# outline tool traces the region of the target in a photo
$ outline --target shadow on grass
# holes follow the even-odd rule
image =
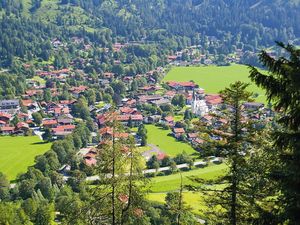
[[[46,142],[40,141],[42,142],[37,142],[30,144],[33,145],[42,145],[49,144],[51,142]]]

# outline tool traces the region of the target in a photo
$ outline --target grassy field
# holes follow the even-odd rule
[[[177,141],[174,137],[168,136],[169,133],[171,133],[171,130],[165,130],[159,127],[157,127],[153,125],[146,125],[147,132],[148,138],[147,142],[150,144],[154,144],[155,145],[161,150],[167,154],[171,156],[175,156],[180,153],[184,151],[189,154],[192,154],[197,152],[189,145],[189,144]]]
[[[178,173],[172,175],[152,178],[152,184],[151,189],[152,193],[147,194],[147,198],[151,201],[159,203],[165,203],[166,192],[177,191],[180,187],[180,174]],[[197,177],[204,179],[213,179],[223,175],[227,167],[225,163],[218,165],[211,165],[205,168],[197,169],[182,173],[183,179],[183,185],[193,184],[188,178],[192,176]],[[202,193],[197,193],[189,191],[185,191],[183,195],[183,199],[187,206],[191,208],[193,212],[202,216],[201,211],[205,211],[206,205],[204,198]],[[218,186],[219,188],[223,186]]]
[[[34,160],[35,156],[45,153],[46,151],[50,149],[51,144],[46,144],[42,142],[36,135],[31,137],[0,137],[0,155],[1,153],[0,161],[0,171],[6,175],[9,180],[14,180],[19,173],[26,172],[28,166],[34,165]]]
[[[192,184],[192,181],[188,178],[192,176],[197,177],[208,180],[217,178],[225,173],[227,166],[227,165],[223,163],[224,164],[215,165],[211,165],[207,167],[198,169],[196,169],[186,172],[182,172],[183,182],[184,185],[187,185]],[[180,188],[180,184],[181,180],[180,177],[180,173],[170,175],[166,176],[159,176],[152,179],[151,180],[151,191],[154,192],[166,192],[178,190]]]
[[[184,192],[183,195],[183,202],[192,209],[192,212],[196,214],[201,214],[200,211],[201,210],[205,210],[205,203],[203,199],[203,197],[201,193],[189,192]],[[148,199],[151,201],[159,203],[164,204],[165,202],[166,193],[150,193],[147,195],[147,199]]]
[[[251,83],[251,84],[248,90],[260,95],[254,101],[261,102],[266,102],[265,94],[264,91],[259,88],[249,80],[249,70],[247,66],[235,64],[230,65],[232,66],[224,66],[220,67],[216,66],[187,67],[176,67],[172,68],[168,74],[164,77],[164,82],[173,80],[174,81],[188,81],[192,80],[200,86],[200,87],[205,89],[206,93],[213,94],[217,93],[221,90],[228,86],[229,84],[239,80],[244,82]]]

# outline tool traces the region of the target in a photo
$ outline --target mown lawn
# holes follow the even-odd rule
[[[227,165],[223,163],[222,164],[216,165],[210,165],[204,168],[202,168],[191,170],[187,172],[182,172],[183,181],[183,185],[188,185],[194,183],[188,178],[191,177],[196,177],[208,180],[214,179],[218,177],[223,175],[226,171]],[[181,177],[180,173],[170,175],[166,176],[159,176],[151,179],[151,191],[154,192],[166,192],[178,190],[180,187],[181,181]]]
[[[146,141],[150,144],[156,145],[160,150],[171,156],[176,156],[176,155],[181,153],[184,151],[189,154],[192,154],[197,152],[189,145],[189,144],[177,141],[174,137],[170,136],[167,135],[172,132],[170,131],[172,130],[165,130],[159,127],[157,127],[153,125],[146,125],[148,140]]]
[[[205,89],[206,93],[213,94],[217,93],[221,90],[230,85],[229,84],[239,80],[251,84],[248,90],[260,94],[254,101],[261,102],[266,102],[265,93],[262,89],[258,88],[255,84],[253,84],[249,78],[249,70],[247,66],[237,64],[233,64],[229,66],[220,66],[222,67],[214,66],[187,67],[173,67],[170,71],[165,77],[163,81],[188,81],[192,80],[200,86],[200,87]]]
[[[1,153],[0,162],[0,171],[6,175],[9,180],[14,180],[19,173],[26,172],[28,166],[34,165],[34,160],[35,156],[40,155],[44,153],[50,149],[51,143],[44,143],[36,136],[31,137],[0,137],[0,155]]]

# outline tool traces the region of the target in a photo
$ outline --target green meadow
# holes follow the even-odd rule
[[[188,81],[192,80],[200,86],[198,87],[204,88],[206,93],[211,94],[215,94],[222,90],[230,84],[238,80],[243,82],[250,83],[248,90],[260,95],[254,101],[266,103],[265,92],[254,84],[253,84],[249,78],[249,69],[246,65],[233,64],[229,66],[218,66],[180,67],[173,67],[168,74],[164,78],[163,82],[170,81]]]
[[[14,180],[20,172],[21,173],[26,172],[28,166],[34,165],[34,159],[37,155],[41,155],[50,149],[51,145],[50,143],[45,143],[40,140],[37,136],[33,136],[29,137],[0,137],[0,171],[6,175],[9,180]]]
[[[151,192],[147,196],[148,199],[154,202],[161,203],[161,204],[165,203],[166,192],[178,191],[180,189],[181,181],[181,177],[180,173],[170,175],[166,176],[162,176],[156,177],[151,179]],[[205,180],[210,180],[215,179],[221,176],[225,173],[227,169],[227,165],[223,163],[218,165],[211,164],[207,167],[198,169],[191,170],[186,172],[182,172],[182,177],[183,185],[193,185],[191,184],[197,185],[190,180],[190,177],[194,177],[201,178]],[[183,201],[191,208],[194,213],[201,215],[201,210],[203,210],[207,207],[203,197],[203,193],[200,193],[188,191],[184,191],[183,197]],[[222,186],[218,187],[222,189]]]
[[[159,127],[152,125],[146,125],[148,140],[147,139],[148,144],[152,144],[157,146],[160,150],[164,152],[170,156],[176,156],[176,155],[181,153],[184,151],[189,154],[197,153],[196,152],[189,144],[182,142],[178,141],[173,137],[168,135],[173,131],[169,130],[165,130]]]
[[[221,176],[226,172],[227,166],[225,163],[224,163],[217,165],[213,164],[203,168],[194,169],[186,172],[182,172],[183,184],[185,185],[189,185],[194,183],[188,178],[192,177],[196,177],[201,178],[207,180],[212,180],[217,178]],[[156,193],[161,192],[177,191],[180,187],[181,181],[181,177],[180,173],[170,175],[166,176],[158,176],[154,178],[151,179],[151,191]]]

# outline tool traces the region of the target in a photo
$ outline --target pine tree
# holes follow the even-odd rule
[[[140,153],[135,150],[135,145],[133,137],[121,137],[124,132],[124,127],[116,121],[116,113],[111,113],[106,125],[112,128],[112,135],[101,142],[98,148],[99,154],[96,171],[100,179],[100,183],[92,192],[93,199],[87,213],[88,218],[94,223],[99,224],[99,223],[118,224],[125,224],[130,220],[134,220],[143,217],[144,198],[142,165]]]
[[[291,45],[285,45],[279,42],[277,43],[290,57],[281,57],[276,59],[268,55],[265,50],[260,53],[259,58],[263,65],[268,69],[269,73],[265,74],[261,72],[257,69],[251,66],[250,78],[259,86],[266,90],[266,94],[269,101],[272,101],[273,105],[276,110],[281,112],[281,116],[277,122],[282,126],[280,131],[273,132],[274,144],[279,155],[278,163],[271,171],[270,177],[280,185],[278,192],[282,194],[279,205],[282,209],[279,217],[288,224],[300,224],[300,138],[300,54],[300,50]]]

